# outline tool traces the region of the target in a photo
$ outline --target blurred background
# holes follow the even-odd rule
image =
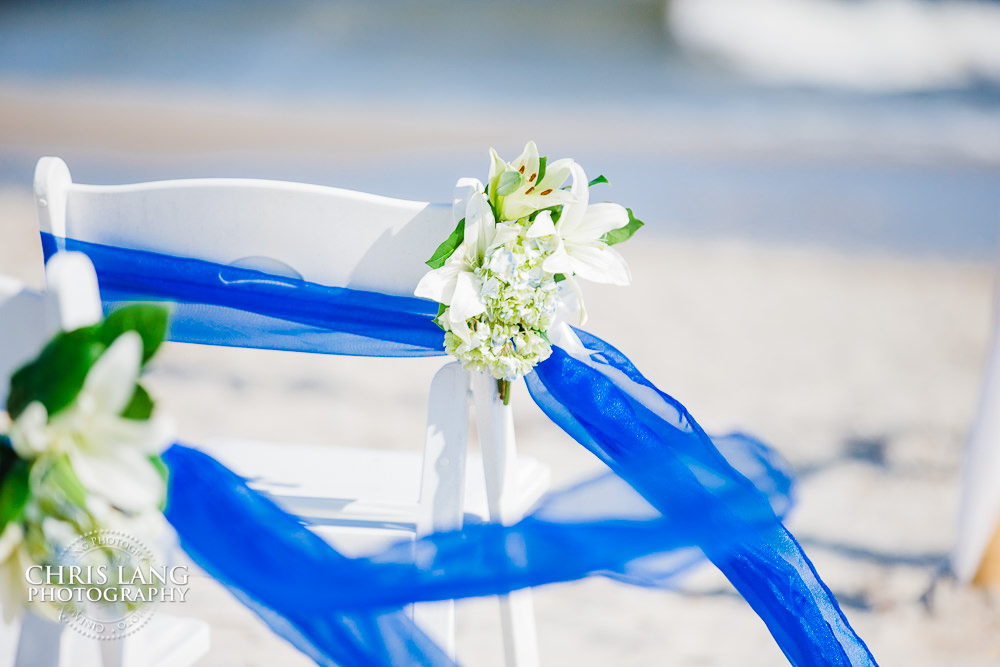
[[[552,158],[572,156],[593,176],[603,173],[611,181],[592,195],[629,205],[648,226],[622,250],[633,268],[634,286],[626,291],[587,285],[592,330],[622,348],[653,381],[686,404],[709,431],[739,427],[756,432],[787,456],[800,475],[800,505],[790,524],[882,664],[977,666],[1000,664],[1000,600],[941,578],[954,539],[963,446],[975,417],[991,333],[993,268],[1000,236],[1000,2],[965,0],[383,0],[379,2],[222,0],[30,2],[0,1],[0,270],[40,285],[41,265],[31,188],[33,165],[43,154],[64,157],[78,183],[121,183],[177,177],[250,176],[332,185],[410,199],[448,201],[457,178],[487,174],[490,145],[511,160],[531,138]],[[421,361],[404,373],[377,360],[295,358],[277,365],[268,356],[171,347],[152,375],[154,391],[192,440],[225,432],[264,438],[352,440],[380,446],[404,446],[422,431]],[[677,594],[651,593],[594,581],[539,590],[538,609],[543,664],[776,665],[783,659],[749,608],[708,573]],[[268,664],[289,659],[284,649],[223,594],[204,586],[188,609],[211,619],[216,652],[208,664]],[[551,464],[561,485],[598,465],[539,415],[520,390],[515,396],[522,450]],[[459,654],[471,664],[498,664],[498,632],[491,604],[466,602]],[[354,407],[388,397],[412,423],[412,431]]]
[[[384,1],[133,1],[0,3],[0,182],[26,184],[38,154],[60,153],[82,182],[112,182],[183,175],[247,175],[325,183],[418,199],[446,200],[458,175],[482,172],[486,145],[513,157],[530,137],[551,155],[570,155],[612,179],[611,197],[628,202],[658,232],[983,257],[992,256],[997,241],[997,166],[1000,161],[1000,3],[965,0],[639,0]]]

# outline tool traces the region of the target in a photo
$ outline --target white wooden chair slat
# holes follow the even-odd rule
[[[56,158],[42,158],[36,170],[35,187],[41,230],[54,236],[256,268],[323,284],[409,296],[427,268],[424,261],[454,228],[453,205],[406,201],[321,186],[245,179],[197,179],[114,186],[75,185],[64,162]],[[445,364],[431,382],[423,463],[413,453],[281,444],[296,449],[295,457],[269,443],[219,438],[203,443],[203,448],[267,493],[288,510],[311,518],[313,529],[346,553],[359,553],[404,535],[458,527],[467,512],[510,521],[522,516],[549,486],[549,470],[536,461],[516,456],[509,408],[476,410],[484,453],[482,461],[466,456],[471,377],[455,363]],[[505,611],[504,634],[508,664],[533,665],[537,663],[530,593],[513,597],[521,602],[515,611]],[[454,651],[454,603],[417,604],[414,618],[448,650]],[[350,479],[330,480],[337,470],[350,472]],[[496,427],[505,435],[486,445]],[[294,458],[310,464],[288,465]],[[506,610],[512,601],[501,601]]]

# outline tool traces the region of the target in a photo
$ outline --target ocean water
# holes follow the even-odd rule
[[[183,100],[218,99],[306,108],[340,105],[407,110],[505,114],[528,119],[571,106],[577,117],[592,118],[593,131],[574,144],[573,155],[590,170],[612,178],[606,197],[630,205],[655,233],[823,246],[855,251],[895,252],[994,259],[1000,239],[1000,4],[966,0],[793,0],[739,0],[619,1],[557,0],[479,2],[394,0],[354,2],[227,0],[105,2],[0,3],[0,86],[65,86],[155,90]],[[326,160],[262,154],[139,157],[67,146],[64,153],[81,182],[123,182],[190,175],[258,176],[318,182],[417,199],[448,199],[450,183],[462,175],[486,175],[485,151],[459,154],[445,146],[438,156],[402,155],[375,171],[358,170],[336,156]],[[0,127],[0,181],[27,185],[36,155],[22,144],[4,146]],[[630,141],[610,147],[601,128],[613,128]],[[860,26],[866,38],[845,42]]]

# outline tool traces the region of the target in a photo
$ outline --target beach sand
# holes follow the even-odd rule
[[[943,574],[954,531],[962,447],[975,413],[991,331],[993,267],[983,263],[854,254],[716,241],[692,242],[648,235],[623,247],[635,280],[630,289],[588,285],[589,329],[623,350],[652,381],[684,403],[710,433],[740,429],[761,437],[789,458],[799,476],[799,501],[788,522],[876,658],[884,665],[983,667],[1000,663],[1000,597],[960,587]],[[329,357],[166,344],[147,381],[162,409],[176,417],[182,439],[193,442],[221,433],[290,441],[418,449],[423,429],[424,387],[441,359],[397,360]],[[542,663],[549,665],[781,665],[784,659],[753,611],[708,567],[700,569],[678,592],[642,590],[600,579],[542,587],[535,592]],[[213,582],[197,577],[181,613],[206,619],[212,626],[212,651],[202,665],[309,665]],[[600,469],[600,464],[543,417],[520,385],[513,396],[521,451],[552,466],[556,488]],[[37,285],[42,279],[31,192],[9,186],[0,192],[0,270]],[[486,598],[458,604],[459,659],[468,665],[502,665],[498,620],[494,602]]]

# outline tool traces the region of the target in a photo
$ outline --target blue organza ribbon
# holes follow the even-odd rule
[[[552,355],[525,379],[532,397],[545,413],[641,496],[645,514],[591,512],[573,519],[553,508],[588,506],[582,499],[613,483],[606,479],[551,496],[540,509],[515,526],[477,525],[453,533],[434,535],[366,559],[346,559],[207,456],[177,445],[164,456],[172,474],[167,514],[188,553],[280,633],[321,664],[449,664],[447,658],[399,609],[410,602],[506,592],[521,587],[600,574],[643,585],[665,586],[692,560],[692,554],[704,554],[725,574],[764,621],[782,650],[793,665],[875,665],[873,657],[852,628],[801,548],[781,522],[780,514],[787,505],[790,479],[775,456],[753,439],[734,437],[713,442],[680,404],[645,379],[619,351],[583,331],[574,331],[581,346],[554,347]],[[186,342],[371,356],[416,356],[443,354],[442,333],[432,322],[437,305],[420,299],[338,288],[198,260],[43,236],[46,259],[58,249],[84,251],[95,264],[106,309],[124,301],[157,299],[176,303],[169,338]],[[304,571],[323,573],[306,585],[293,579]],[[600,498],[629,498],[621,486]],[[317,581],[328,582],[317,595]]]

